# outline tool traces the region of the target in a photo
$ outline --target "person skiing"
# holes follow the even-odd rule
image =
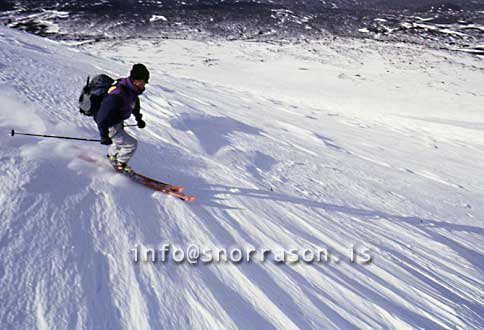
[[[128,174],[132,174],[133,170],[128,166],[128,162],[135,152],[137,148],[137,140],[124,130],[124,120],[126,120],[133,114],[137,122],[137,128],[143,128],[147,125],[142,119],[139,97],[145,90],[145,84],[148,84],[150,75],[148,70],[144,64],[134,64],[130,72],[129,77],[119,79],[116,84],[109,88],[107,94],[102,101],[99,109],[94,118],[98,126],[102,145],[110,145],[107,156],[114,168],[118,171]]]

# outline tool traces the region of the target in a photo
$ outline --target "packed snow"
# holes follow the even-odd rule
[[[101,43],[75,48],[0,26],[0,158],[0,251],[0,329],[221,329],[280,330],[335,329],[452,329],[481,330],[484,323],[484,122],[483,61],[474,55],[366,40],[336,39],[298,44],[274,44],[236,41],[136,40]],[[152,78],[141,100],[146,129],[126,128],[139,139],[139,149],[130,163],[135,170],[154,178],[183,186],[199,199],[191,204],[144,187],[113,171],[104,157],[107,148],[97,143],[11,135],[10,132],[98,138],[95,122],[77,111],[77,98],[87,76],[102,73],[121,78],[138,61],[147,64]],[[194,245],[204,248],[307,249],[327,248],[334,257],[330,262],[279,263],[272,261],[192,263],[133,261],[133,248],[160,249],[166,244],[183,248]],[[365,250],[373,257],[369,262],[348,261],[352,245],[362,259]],[[83,154],[98,160],[96,165],[82,160]]]

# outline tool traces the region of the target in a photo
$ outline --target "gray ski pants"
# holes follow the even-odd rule
[[[127,163],[134,154],[137,148],[137,140],[126,132],[124,129],[124,125],[122,124],[117,124],[109,128],[109,136],[113,143],[108,150],[108,154],[111,156],[116,156],[118,161],[123,163]]]

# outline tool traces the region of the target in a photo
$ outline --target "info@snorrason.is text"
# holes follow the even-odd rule
[[[137,244],[129,251],[133,262],[137,263],[141,262],[146,263],[166,263],[171,262],[179,264],[185,263],[194,264],[229,263],[237,264],[241,263],[264,262],[270,261],[271,262],[285,264],[294,264],[303,263],[307,264],[320,263],[332,263],[336,264],[343,262],[365,265],[372,263],[374,256],[374,251],[366,247],[351,245],[342,253],[333,252],[327,248],[275,248],[233,247],[226,248],[214,247],[204,247],[194,244],[189,244],[184,247],[173,245],[169,243],[162,243],[159,248],[147,247]]]

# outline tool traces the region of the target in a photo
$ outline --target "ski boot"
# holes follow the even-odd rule
[[[117,158],[116,156],[112,156],[108,154],[106,156],[109,160],[111,164],[116,171],[120,172],[129,176],[133,176],[134,174],[134,172],[132,168],[125,163],[120,162]]]
[[[133,176],[134,175],[134,171],[133,170],[127,163],[123,163],[119,161],[116,161],[116,163],[114,167],[116,170],[124,174],[129,176]]]
[[[113,166],[113,167],[115,166],[117,162],[117,158],[116,156],[112,156],[108,154],[106,156],[110,162]]]

